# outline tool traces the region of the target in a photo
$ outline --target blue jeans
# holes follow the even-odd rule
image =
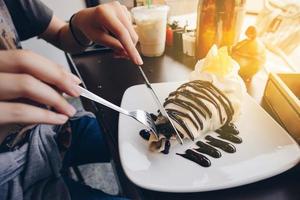
[[[89,163],[106,162],[110,162],[110,154],[107,146],[104,140],[103,134],[100,130],[98,123],[96,119],[88,116],[85,116],[78,119],[71,121],[72,137],[72,142],[70,147],[67,152],[63,161],[63,168],[67,168],[71,166],[75,166]],[[68,187],[72,200],[125,200],[125,198],[118,197],[107,194],[101,191],[75,181],[68,177],[64,177],[64,181]]]

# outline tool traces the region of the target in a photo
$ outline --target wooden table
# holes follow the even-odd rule
[[[214,199],[231,200],[300,200],[300,165],[280,175],[255,183],[235,188],[218,191],[185,194],[179,193],[165,193],[152,191],[140,188],[132,183],[125,175],[120,163],[118,151],[118,113],[97,104],[97,114],[99,121],[103,128],[112,154],[113,163],[119,182],[122,192],[125,196],[134,199],[161,199],[165,200],[170,199],[199,199],[210,200]],[[120,106],[120,104],[124,91],[129,87],[134,85],[144,83],[136,67],[130,61],[117,59],[112,58],[112,53],[108,50],[103,50],[86,53],[72,57],[76,67],[88,89],[106,99]],[[165,55],[157,58],[144,58],[144,70],[152,83],[187,80],[190,72],[192,71],[196,62],[193,58],[184,55],[167,48]],[[255,98],[257,102],[260,102],[265,82],[265,78],[259,78],[248,85],[249,93]]]

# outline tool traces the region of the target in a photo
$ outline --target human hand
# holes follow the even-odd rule
[[[132,25],[131,16],[126,7],[122,5],[117,1],[104,4],[94,7],[81,10],[73,17],[72,24],[78,33],[97,43],[105,45],[111,48],[115,51],[118,56],[122,56],[129,57],[134,63],[142,66],[143,62],[135,46],[138,40],[138,36],[135,31]]]
[[[63,97],[59,92],[64,92],[72,96],[79,96],[79,92],[77,86],[80,82],[79,78],[64,70],[60,66],[45,58],[29,51],[25,50],[9,50],[7,51],[0,51],[0,125],[10,124],[14,123],[29,124],[43,123],[50,124],[62,124],[66,122],[70,116],[74,115],[76,111]],[[34,101],[54,108],[55,112],[24,103],[18,103],[14,100],[22,98],[29,99]]]

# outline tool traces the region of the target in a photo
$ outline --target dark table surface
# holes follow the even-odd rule
[[[292,169],[284,173],[262,181],[251,184],[230,189],[209,192],[195,193],[166,193],[147,190],[139,187],[132,183],[125,175],[120,162],[118,151],[118,116],[119,114],[98,104],[95,104],[97,108],[97,116],[105,132],[107,141],[112,154],[113,163],[118,179],[123,194],[132,199],[201,199],[209,200],[213,199],[234,200],[300,200],[300,164]],[[128,87],[138,84],[142,84],[143,81],[136,67],[130,61],[126,60],[114,59],[110,50],[98,50],[73,56],[74,63],[84,82],[89,90],[114,103],[120,105],[123,94]],[[144,64],[143,68],[151,83],[187,80],[190,72],[192,71],[196,62],[193,58],[184,55],[173,51],[167,48],[165,55],[157,58],[144,58]],[[253,80],[253,82],[247,85],[249,93],[255,98],[257,102],[260,102],[264,86],[263,80],[257,81]]]

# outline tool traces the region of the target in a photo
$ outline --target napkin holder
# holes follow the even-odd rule
[[[290,135],[300,144],[300,83],[300,74],[280,74],[270,73],[266,86],[264,93],[263,102],[263,106],[267,111]]]

